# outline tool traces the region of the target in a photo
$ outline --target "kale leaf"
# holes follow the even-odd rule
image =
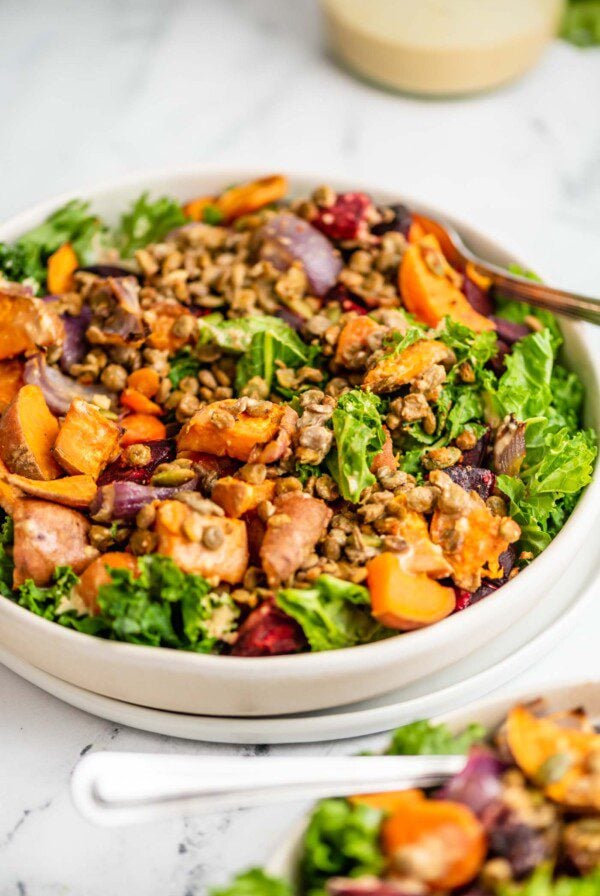
[[[600,891],[600,869],[596,869],[589,874],[579,878],[563,877],[553,880],[553,869],[548,863],[538,867],[533,873],[531,877],[524,881],[499,884],[497,891],[497,896],[596,896]]]
[[[127,258],[133,256],[137,250],[151,243],[160,241],[172,230],[186,223],[187,219],[181,207],[177,201],[168,197],[161,197],[153,201],[149,200],[149,195],[146,191],[134,202],[130,210],[122,215],[119,226],[113,234],[113,238],[122,257]]]
[[[373,394],[354,388],[341,396],[332,415],[332,421],[335,444],[327,458],[327,465],[338,486],[341,495],[347,500],[355,503],[359,501],[362,491],[376,482],[376,478],[371,472],[371,466],[375,457],[384,445],[385,437],[380,411],[382,404],[381,400]]]
[[[455,736],[445,724],[434,724],[425,720],[421,720],[408,724],[397,729],[393,734],[390,746],[386,752],[391,755],[454,755],[467,753],[471,746],[475,743],[481,742],[486,737],[486,731],[484,727],[478,724],[472,724],[459,734]]]
[[[583,48],[600,45],[600,0],[569,0],[565,13],[560,33],[563,38],[576,46]]]
[[[269,876],[261,868],[254,868],[237,876],[229,886],[210,890],[210,896],[292,896],[292,889],[286,881]]]
[[[170,368],[168,376],[174,389],[178,388],[182,380],[187,377],[192,377],[196,378],[201,368],[201,364],[198,358],[194,355],[188,346],[179,350],[170,361]]]

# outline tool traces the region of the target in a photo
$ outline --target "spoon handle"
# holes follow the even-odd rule
[[[584,296],[571,292],[555,288],[542,283],[514,275],[477,258],[472,261],[479,272],[491,278],[494,285],[502,295],[532,304],[551,311],[595,324],[600,324],[600,299]]]
[[[335,795],[342,796],[360,792],[401,790],[413,787],[434,786],[462,769],[466,761],[464,756],[265,757],[214,757],[106,752],[89,754],[80,761],[73,774],[71,790],[76,807],[89,821],[107,826],[140,822],[191,812],[212,812],[290,800],[303,800]]]

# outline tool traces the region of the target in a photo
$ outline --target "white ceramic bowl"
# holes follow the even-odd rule
[[[493,731],[504,719],[511,708],[517,703],[531,701],[543,696],[549,709],[556,711],[568,710],[583,706],[595,724],[600,723],[600,686],[596,683],[589,683],[557,685],[549,691],[541,693],[539,689],[510,696],[486,698],[459,710],[434,718],[435,723],[446,723],[453,732],[459,732],[472,722],[482,723],[488,730]],[[266,871],[270,874],[293,882],[297,880],[298,864],[301,856],[302,840],[308,821],[308,815],[295,824],[279,845],[267,863]],[[389,740],[388,736],[382,742],[383,748]]]
[[[282,715],[343,705],[383,694],[452,664],[489,643],[543,599],[550,583],[566,568],[594,522],[600,502],[600,480],[597,474],[569,521],[547,550],[514,580],[478,604],[431,627],[372,644],[329,652],[265,658],[241,658],[204,655],[112,642],[74,632],[38,617],[5,598],[0,598],[0,643],[38,668],[87,690],[134,704],[180,712],[238,716]],[[168,194],[183,200],[199,195],[215,193],[228,183],[249,180],[266,173],[258,170],[206,170],[201,168],[157,174],[142,174],[89,190],[58,197],[20,215],[0,227],[0,240],[13,240],[75,195],[91,200],[96,211],[109,221],[115,221],[123,209],[145,189],[155,195]],[[564,328],[568,361],[581,375],[587,387],[587,422],[598,429],[600,422],[600,359],[595,356],[583,327],[566,322]],[[407,196],[325,176],[322,172],[314,177],[290,175],[292,193],[308,193],[316,183],[328,181],[337,190],[364,189],[381,202],[403,201],[431,216],[442,213]],[[449,216],[475,250],[491,260],[504,265],[519,259],[456,218]]]

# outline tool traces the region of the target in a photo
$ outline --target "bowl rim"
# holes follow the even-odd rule
[[[82,633],[36,615],[0,594],[2,610],[25,624],[34,626],[66,644],[77,638],[80,644],[92,638],[98,648],[112,652],[114,658],[141,657],[187,665],[190,659],[206,668],[251,673],[288,674],[296,672],[318,657],[323,674],[346,671],[349,656],[366,658],[388,657],[396,652],[400,639],[414,647],[432,641],[429,649],[435,649],[435,634],[440,646],[463,630],[466,611],[473,627],[477,618],[484,625],[486,614],[491,615],[497,606],[499,597],[513,599],[530,584],[535,588],[543,564],[549,568],[551,562],[559,557],[563,544],[567,547],[598,513],[600,505],[600,458],[596,459],[592,482],[587,486],[567,522],[543,552],[515,578],[481,601],[430,626],[392,636],[383,640],[334,650],[263,657],[236,657],[113,641]],[[65,192],[37,203],[0,223],[0,240],[13,240],[71,199],[82,198],[94,204],[108,195],[123,190],[147,191],[152,195],[173,192],[173,182],[179,179],[219,179],[226,183],[250,180],[265,176],[266,167],[192,164],[137,171]],[[526,266],[516,250],[505,239],[499,240],[440,206],[421,201],[402,189],[375,182],[356,181],[349,176],[318,171],[277,168],[288,179],[293,194],[295,185],[327,183],[340,190],[352,189],[386,197],[382,202],[401,201],[428,214],[442,216],[455,225],[460,232],[487,242],[495,250]],[[569,320],[568,325],[579,342],[600,391],[600,357],[594,352],[586,325]],[[588,401],[592,390],[587,390]]]

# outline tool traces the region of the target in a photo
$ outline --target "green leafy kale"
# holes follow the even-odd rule
[[[561,36],[566,40],[579,47],[585,48],[600,45],[600,0],[569,0],[561,27]]]
[[[454,755],[467,753],[471,746],[485,739],[486,731],[484,727],[478,724],[472,724],[459,734],[455,736],[445,724],[433,724],[425,719],[408,724],[397,729],[393,734],[390,746],[386,752],[391,755]]]
[[[138,558],[139,577],[135,578],[128,569],[110,569],[111,583],[100,586],[97,600],[103,620],[113,639],[155,646],[160,645],[202,652],[210,652],[219,640],[211,624],[216,610],[226,614],[229,626],[234,622],[237,612],[228,594],[218,595],[212,592],[208,583],[202,576],[183,573],[170,558],[155,554]]]
[[[267,315],[252,315],[246,318],[224,320],[219,313],[205,317],[200,321],[199,344],[215,344],[226,351],[242,355],[237,365],[235,385],[239,393],[252,377],[261,377],[266,383],[269,390],[274,389],[287,397],[292,397],[293,393],[279,384],[275,375],[278,368],[283,367],[295,369],[313,364],[319,353],[318,346],[307,345],[295,331],[280,318]]]
[[[89,213],[89,203],[75,198],[50,215],[42,224],[26,233],[13,245],[0,244],[0,273],[7,279],[21,282],[27,279],[38,293],[45,288],[46,282],[48,259],[60,246],[67,242],[71,244],[81,265],[90,261],[95,242],[106,234],[106,229],[98,217]]]
[[[168,375],[174,389],[178,388],[182,380],[187,377],[197,377],[202,365],[189,347],[185,347],[178,351],[170,361],[170,369]]]
[[[292,890],[289,884],[283,880],[274,878],[268,875],[261,868],[254,868],[237,876],[229,886],[214,889],[210,891],[210,896],[292,896]]]
[[[202,215],[203,222],[215,226],[220,224],[223,220],[224,216],[220,209],[215,204],[209,203],[203,208]]]
[[[348,877],[355,878],[366,875],[380,875],[384,869],[385,861],[378,842],[383,813],[365,805],[353,805],[344,799],[328,799],[319,803],[313,812],[303,840],[300,867],[301,892],[307,896],[326,896],[326,882],[333,877]]]
[[[157,242],[163,239],[168,232],[186,223],[186,217],[180,205],[173,198],[163,197],[150,201],[148,192],[144,192],[134,203],[130,210],[122,215],[119,226],[113,236],[115,243],[123,258],[131,257],[139,249],[150,243]]]
[[[275,597],[277,605],[300,624],[313,650],[320,651],[347,647],[380,639],[392,634],[373,619],[371,612],[369,593],[365,587],[327,575],[321,575],[315,581],[313,587],[306,589],[289,588],[280,590]]]
[[[355,503],[359,501],[362,491],[376,482],[376,478],[371,472],[371,466],[375,457],[384,445],[385,437],[380,411],[382,400],[373,394],[354,388],[341,396],[332,415],[332,421],[335,443],[327,458],[327,464],[330,472],[337,484],[341,495],[347,500]]]
[[[13,526],[12,519],[2,511],[0,509],[0,594],[10,597],[12,597],[12,590],[13,570],[14,566],[10,550],[13,543]]]
[[[579,878],[561,877],[553,881],[553,871],[551,865],[545,864],[537,868],[529,879],[525,881],[507,883],[498,885],[497,896],[597,896],[600,892],[600,869],[596,869],[589,874]]]

